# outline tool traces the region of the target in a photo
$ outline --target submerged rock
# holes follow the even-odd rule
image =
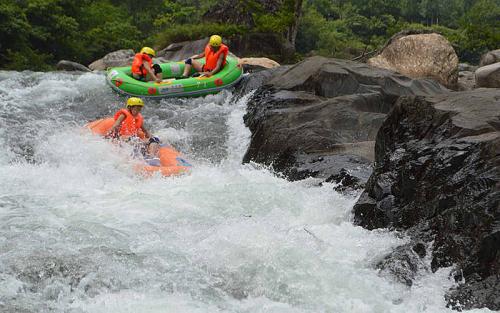
[[[65,60],[62,60],[58,62],[56,66],[57,70],[68,71],[75,71],[90,72],[90,69],[79,63]]]
[[[482,282],[498,279],[500,272],[500,122],[500,90],[485,89],[425,97],[414,96],[401,98],[393,109],[378,133],[375,148],[375,169],[367,184],[366,189],[354,207],[355,223],[369,229],[388,228],[407,230],[415,238],[432,242],[432,270],[457,265],[457,281],[466,281],[463,285],[449,294],[450,306],[458,299],[467,302],[466,308],[485,306],[493,310],[500,310],[498,288]],[[463,298],[471,289],[475,290],[468,299]]]
[[[276,171],[285,174],[291,181],[311,176],[325,179],[348,174],[354,178],[340,181],[355,182],[357,186],[362,186],[371,171],[370,165],[373,160],[374,139],[388,112],[398,98],[403,95],[425,95],[442,93],[448,90],[432,80],[414,80],[387,70],[374,68],[361,63],[318,57],[312,57],[284,70],[274,72],[265,85],[258,90],[249,101],[247,113],[243,119],[252,132],[251,142],[244,158],[244,162],[252,161],[272,166]]]
[[[380,54],[375,57],[368,60],[368,64],[382,68],[393,70],[412,78],[432,78],[447,87],[453,89],[457,89],[458,73],[458,58],[453,48],[448,40],[442,36],[436,33],[416,34],[412,32],[401,32],[392,37]]]

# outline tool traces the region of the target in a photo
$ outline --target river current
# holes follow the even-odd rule
[[[238,98],[228,91],[216,95],[193,99],[147,100],[143,113],[146,126],[159,137],[177,148],[194,167],[191,175],[173,178],[139,176],[130,168],[127,151],[120,151],[102,139],[91,135],[81,127],[87,122],[111,115],[123,105],[125,98],[112,92],[101,74],[36,73],[30,72],[0,72],[0,197],[0,312],[177,312],[293,312],[455,312],[446,308],[444,294],[453,284],[449,277],[450,268],[432,274],[425,263],[411,289],[379,273],[373,266],[394,248],[406,242],[404,237],[384,230],[370,231],[353,225],[351,211],[357,196],[337,194],[330,183],[319,185],[312,179],[292,183],[255,164],[240,164],[249,142],[250,133],[243,123],[247,96]]]

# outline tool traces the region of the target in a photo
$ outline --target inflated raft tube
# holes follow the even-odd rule
[[[166,63],[160,64],[163,72],[163,81],[159,83],[152,81],[148,82],[144,82],[134,79],[131,75],[131,67],[117,67],[108,69],[106,79],[109,85],[117,92],[132,96],[165,98],[163,97],[176,97],[199,96],[217,93],[223,89],[233,86],[242,78],[243,72],[242,66],[238,64],[238,59],[228,56],[226,59],[226,64],[221,71],[210,77],[192,77],[180,79],[183,73],[185,65],[183,61]],[[206,60],[203,58],[198,60],[203,64]]]
[[[181,154],[172,147],[168,145],[162,144],[159,149],[158,158],[140,160],[142,161],[134,166],[134,170],[139,173],[147,175],[151,175],[157,172],[161,173],[164,176],[172,176],[181,175],[189,173],[191,169],[191,165],[183,158]],[[104,118],[84,125],[93,133],[97,135],[105,136],[111,128],[114,122],[114,118]],[[144,138],[144,134],[140,131],[139,137]]]

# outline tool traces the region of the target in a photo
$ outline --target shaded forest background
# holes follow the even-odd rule
[[[245,0],[150,0],[146,1],[128,0],[79,0],[0,0],[0,68],[18,70],[52,70],[56,62],[62,59],[88,64],[114,50],[129,48],[137,50],[144,45],[162,48],[172,42],[199,39],[216,33],[226,37],[251,33],[275,33],[295,47],[295,61],[312,54],[344,58],[353,58],[365,52],[380,49],[393,34],[406,29],[430,29],[440,32],[452,43],[462,62],[477,63],[481,54],[487,51],[500,48],[500,0]]]

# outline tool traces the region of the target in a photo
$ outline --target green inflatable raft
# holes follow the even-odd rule
[[[240,80],[243,74],[243,68],[239,66],[236,58],[228,56],[226,60],[226,64],[222,70],[216,74],[210,77],[191,77],[182,79],[178,78],[183,74],[185,64],[183,61],[160,64],[163,72],[163,81],[159,83],[153,82],[144,82],[134,79],[131,75],[131,67],[117,67],[108,69],[106,80],[111,87],[118,92],[132,96],[165,98],[163,97],[175,97],[198,96],[217,93],[223,89],[233,86]],[[205,58],[197,60],[204,64]]]

